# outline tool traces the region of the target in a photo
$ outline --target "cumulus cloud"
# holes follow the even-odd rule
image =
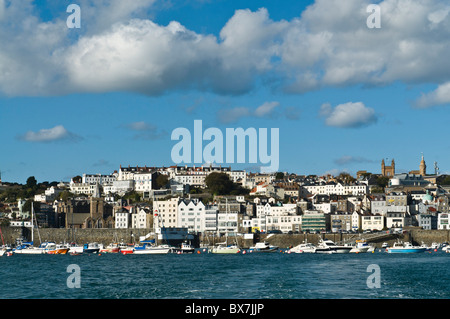
[[[334,108],[328,103],[322,105],[318,114],[325,119],[326,125],[335,127],[348,128],[354,128],[366,126],[374,123],[377,121],[377,117],[373,109],[365,106],[362,102],[351,102],[338,105]]]
[[[317,0],[294,19],[275,21],[271,19],[267,10],[263,8],[253,11],[245,9],[236,11],[225,24],[218,35],[196,33],[175,20],[164,26],[149,20],[148,10],[154,8],[155,0],[137,0],[130,4],[120,0],[80,0],[84,27],[77,33],[69,31],[63,18],[56,18],[51,21],[42,21],[31,1],[8,1],[0,0],[0,41],[9,45],[0,47],[0,92],[13,96],[34,95],[53,95],[75,93],[125,91],[157,96],[171,90],[190,89],[231,95],[247,93],[254,88],[256,82],[279,87],[292,93],[302,93],[328,86],[340,87],[360,84],[368,86],[389,84],[398,81],[410,84],[423,83],[441,84],[450,81],[450,61],[447,57],[450,43],[450,6],[439,0],[418,1],[380,0],[382,29],[368,29],[366,23],[368,15],[366,9],[372,0]],[[275,81],[260,81],[266,77]]]
[[[81,140],[81,137],[75,134],[70,132],[62,125],[59,125],[49,129],[42,129],[36,132],[29,131],[23,135],[18,137],[21,140],[29,142],[40,142],[45,143],[59,141],[68,141],[75,142]]]
[[[425,108],[435,106],[450,104],[450,81],[440,85],[433,91],[423,95],[415,102],[415,106],[419,108]]]

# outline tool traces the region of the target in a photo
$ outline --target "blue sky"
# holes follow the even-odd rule
[[[171,1],[143,0],[20,1],[0,0],[0,127],[2,146],[0,165],[3,181],[24,183],[30,175],[41,181],[67,181],[73,176],[85,173],[111,173],[122,165],[172,166],[171,150],[177,142],[171,140],[171,132],[181,126],[193,131],[194,120],[202,120],[204,129],[215,126],[225,133],[226,128],[279,128],[279,170],[303,174],[315,174],[366,171],[380,173],[380,159],[395,159],[398,172],[417,170],[423,152],[430,174],[436,161],[442,173],[450,172],[450,147],[446,139],[450,99],[450,62],[447,57],[450,46],[450,7],[445,1],[431,0],[422,3],[400,0],[369,1],[363,0],[334,1],[328,0],[275,2],[271,1]],[[67,5],[77,3],[81,9],[81,29],[67,29]],[[380,4],[381,28],[369,29],[366,22],[370,14],[365,10],[370,3]],[[235,164],[221,163],[239,169],[258,171],[258,163]]]

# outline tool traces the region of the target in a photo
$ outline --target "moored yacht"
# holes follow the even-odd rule
[[[339,254],[345,253],[349,253],[352,249],[354,247],[350,246],[342,245],[338,245],[332,241],[328,239],[320,240],[319,244],[316,249],[316,253],[341,253]]]
[[[294,247],[290,249],[289,249],[288,253],[315,253],[316,251],[316,247],[311,243],[309,243],[305,241],[305,242]]]

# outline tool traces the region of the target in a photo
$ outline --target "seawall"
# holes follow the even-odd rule
[[[441,243],[450,242],[450,230],[433,230],[411,229],[405,231],[401,234],[387,234],[383,236],[379,233],[375,238],[373,234],[294,234],[263,234],[256,236],[253,240],[249,239],[245,240],[241,237],[238,237],[238,243],[240,247],[247,248],[253,246],[256,241],[266,241],[281,248],[285,248],[298,245],[306,241],[316,245],[321,238],[330,239],[337,243],[353,242],[358,239],[365,239],[379,249],[384,241],[391,245],[398,240],[406,241],[410,241],[414,244],[419,245],[423,243],[430,245],[434,242]],[[128,243],[139,242],[139,238],[148,234],[153,231],[150,229],[73,229],[73,233],[71,229],[44,228],[34,232],[34,241],[36,246],[42,242],[51,241],[58,243],[67,242],[74,242],[81,244],[92,242],[97,242],[106,245],[114,241],[122,241]],[[31,240],[31,233],[27,228],[3,227],[1,229],[4,242],[8,244],[14,244],[18,238],[24,235],[27,240]],[[212,241],[202,237],[203,244],[208,245],[213,245]],[[216,238],[215,242],[224,242],[225,238]],[[235,240],[233,238],[229,238],[229,243]]]

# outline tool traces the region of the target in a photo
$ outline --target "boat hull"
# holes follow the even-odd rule
[[[278,251],[278,247],[271,247],[269,248],[261,248],[263,249],[255,248],[250,248],[250,249],[252,252],[265,253],[277,252]]]
[[[148,248],[144,249],[135,249],[133,252],[133,254],[141,255],[156,254],[167,254],[171,252],[171,249],[169,248]]]
[[[27,249],[22,249],[16,250],[15,249],[14,254],[21,254],[32,255],[45,254],[45,250],[36,248],[31,248]]]
[[[426,248],[388,248],[387,251],[389,253],[421,253],[426,251]]]
[[[64,248],[60,249],[50,250],[45,253],[49,254],[56,255],[62,254],[64,255],[68,253],[69,249],[70,248]]]
[[[239,253],[240,249],[238,248],[213,248],[211,251],[211,253],[216,254],[235,254]]]

